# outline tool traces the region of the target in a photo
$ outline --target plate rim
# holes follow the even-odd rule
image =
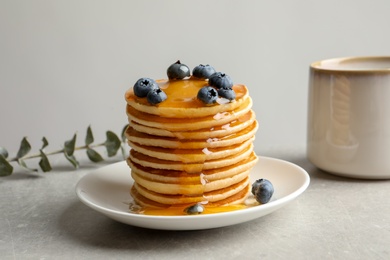
[[[296,169],[300,174],[303,180],[299,187],[287,195],[265,204],[259,206],[262,208],[256,207],[251,207],[234,211],[200,215],[171,216],[155,215],[145,215],[111,209],[90,201],[83,195],[86,191],[82,190],[80,186],[97,172],[103,172],[107,169],[114,167],[121,167],[121,164],[127,164],[125,160],[100,167],[89,172],[79,179],[75,187],[75,191],[77,196],[80,201],[89,207],[107,216],[108,217],[126,224],[136,226],[157,229],[166,229],[164,228],[155,228],[123,221],[117,219],[111,215],[115,215],[122,218],[125,217],[136,220],[145,220],[149,221],[154,220],[176,221],[185,219],[191,221],[198,219],[202,220],[218,218],[224,218],[229,217],[233,218],[238,216],[270,210],[268,213],[250,219],[245,221],[234,223],[237,224],[242,223],[269,214],[282,207],[289,202],[293,200],[303,193],[307,189],[310,184],[310,176],[303,168],[291,162],[281,159],[264,156],[259,156],[259,163],[263,160],[281,164],[285,164]],[[206,228],[190,228],[186,229],[180,228],[180,230],[187,230],[204,229]],[[129,174],[129,179],[131,185],[133,180]],[[179,229],[166,228],[169,230],[179,230]]]

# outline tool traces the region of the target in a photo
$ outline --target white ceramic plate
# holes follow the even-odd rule
[[[125,161],[103,167],[92,172],[81,178],[76,187],[76,191],[77,195],[82,202],[93,209],[117,221],[135,226],[154,229],[173,230],[194,230],[214,228],[238,224],[258,218],[268,214],[286,205],[306,190],[310,181],[309,175],[301,167],[286,161],[264,157],[260,157],[258,162],[251,172],[251,179],[253,183],[256,179],[265,178],[270,180],[274,187],[275,191],[271,201],[266,204],[247,208],[230,212],[225,212],[213,214],[180,216],[154,216],[137,214],[129,212],[129,202],[132,201],[129,191],[133,181],[130,175],[130,170]]]

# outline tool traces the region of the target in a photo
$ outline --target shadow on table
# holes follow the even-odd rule
[[[122,249],[140,252],[151,250],[158,250],[162,252],[169,251],[173,251],[177,248],[187,248],[192,251],[198,248],[209,248],[211,243],[215,245],[226,246],[234,240],[240,241],[241,237],[248,237],[248,229],[255,225],[258,230],[269,221],[268,216],[265,216],[260,219],[233,226],[206,230],[186,231],[178,231],[156,230],[137,227],[120,223],[113,220],[89,208],[80,202],[75,201],[66,208],[58,222],[59,229],[65,232],[68,237],[73,241],[91,246],[101,248]]]

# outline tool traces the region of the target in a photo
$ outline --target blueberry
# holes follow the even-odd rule
[[[274,188],[272,184],[269,180],[265,179],[257,179],[252,185],[252,193],[255,197],[258,202],[262,204],[268,203],[270,200],[274,192]]]
[[[147,101],[152,104],[154,105],[160,103],[168,98],[165,92],[159,88],[156,89],[152,89],[147,95]]]
[[[223,98],[225,98],[229,100],[234,100],[236,97],[236,95],[233,89],[227,88],[221,88],[219,89],[218,90],[218,95]]]
[[[134,94],[138,97],[146,97],[149,91],[150,91],[153,89],[158,89],[159,87],[157,83],[152,79],[148,78],[140,78],[135,84],[133,88],[134,92]]]
[[[216,72],[214,68],[212,66],[208,65],[204,65],[200,64],[193,69],[192,74],[195,77],[202,79],[206,79],[210,78],[210,76]]]
[[[193,205],[192,205],[184,209],[184,212],[190,215],[199,214],[203,213],[204,209],[204,206],[202,204],[198,203]]]
[[[167,70],[167,75],[169,79],[182,79],[186,77],[190,76],[190,70],[188,66],[180,63],[180,60],[177,61],[177,62],[169,66]]]
[[[218,93],[217,92],[214,88],[209,86],[204,86],[206,87],[203,87],[198,91],[197,98],[201,100],[203,102],[207,104],[211,104],[216,102],[218,97]]]
[[[217,89],[224,88],[228,89],[233,87],[233,82],[231,78],[227,74],[220,72],[216,72],[210,76],[209,81],[210,86],[216,87]]]

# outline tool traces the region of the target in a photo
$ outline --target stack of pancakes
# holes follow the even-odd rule
[[[253,143],[258,126],[254,113],[251,109],[252,101],[245,85],[234,85],[233,89],[236,94],[236,99],[231,102],[220,98],[217,103],[212,105],[206,105],[196,98],[200,88],[208,85],[208,81],[192,78],[181,80],[163,80],[157,81],[160,88],[166,93],[168,98],[157,105],[150,105],[145,98],[135,97],[132,87],[125,94],[129,124],[126,134],[131,150],[127,161],[131,169],[131,173],[134,183],[130,192],[136,203],[144,207],[164,208],[174,206],[184,206],[201,203],[207,206],[218,206],[242,203],[246,198],[250,190],[249,173],[258,159],[253,150]]]

